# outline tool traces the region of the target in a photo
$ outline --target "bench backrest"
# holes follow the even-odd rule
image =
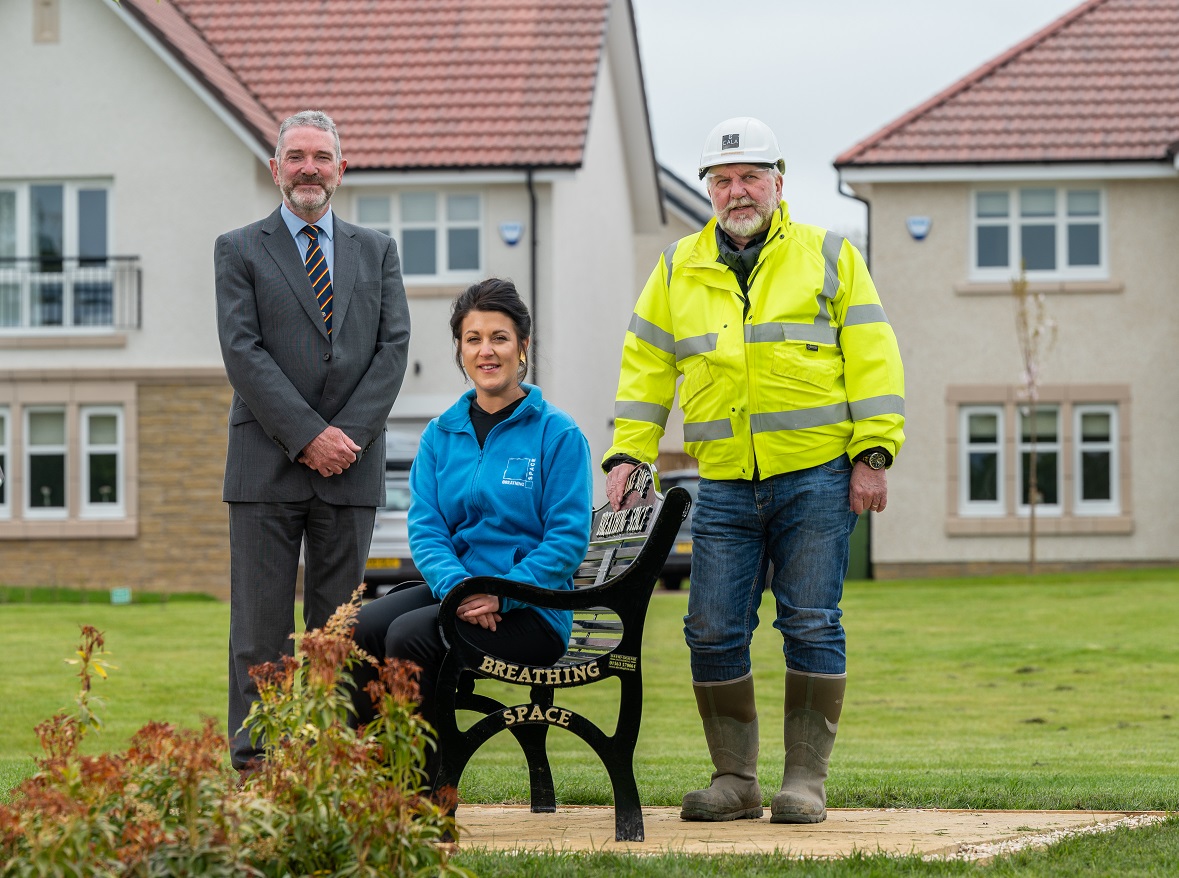
[[[663,505],[663,496],[657,492],[653,466],[643,464],[634,469],[627,481],[622,509],[615,511],[607,503],[594,511],[591,530],[591,539],[586,556],[574,576],[575,588],[580,589],[600,586],[619,577],[639,560]],[[621,640],[624,626],[616,613],[606,608],[591,608],[574,612],[573,627],[568,650],[558,665],[570,665],[598,659],[614,650]]]

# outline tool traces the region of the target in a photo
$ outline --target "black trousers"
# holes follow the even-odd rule
[[[437,678],[446,650],[438,625],[439,602],[424,583],[414,583],[402,587],[364,606],[358,616],[353,638],[361,648],[379,660],[389,657],[412,661],[422,668],[419,682],[421,693],[419,712],[430,725],[435,725]],[[509,662],[532,665],[551,665],[565,653],[567,646],[537,612],[522,607],[504,614],[494,632],[477,625],[459,622],[460,634],[479,650]],[[373,702],[364,690],[367,683],[377,678],[376,672],[366,663],[352,669],[355,682],[354,702],[360,724],[367,724],[376,716]]]

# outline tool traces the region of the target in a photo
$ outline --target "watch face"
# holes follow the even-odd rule
[[[874,452],[867,457],[866,461],[872,469],[877,470],[884,468],[886,464],[886,458],[884,454],[880,452]]]

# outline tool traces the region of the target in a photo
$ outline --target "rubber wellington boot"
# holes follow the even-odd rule
[[[748,818],[760,818],[763,813],[761,793],[757,778],[757,761],[759,746],[758,726],[752,678],[750,674],[736,680],[720,683],[693,683],[694,690],[710,754],[716,770],[707,789],[688,792],[683,799],[681,820],[724,821]]]
[[[785,764],[781,791],[771,801],[771,823],[817,823],[827,819],[825,781],[827,777],[829,760],[834,744],[845,691],[846,675],[807,674],[787,669],[786,681],[784,732]]]

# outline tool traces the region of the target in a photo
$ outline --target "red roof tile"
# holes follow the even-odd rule
[[[609,0],[213,0],[123,0],[123,5],[150,28],[244,122],[267,149],[272,149],[280,119],[305,108],[323,109],[336,120],[351,168],[378,169],[550,166],[580,166],[587,135],[590,110],[604,39]]]
[[[1179,136],[1179,0],[1090,0],[836,158],[835,166],[1033,162],[1131,161],[1170,159]]]

